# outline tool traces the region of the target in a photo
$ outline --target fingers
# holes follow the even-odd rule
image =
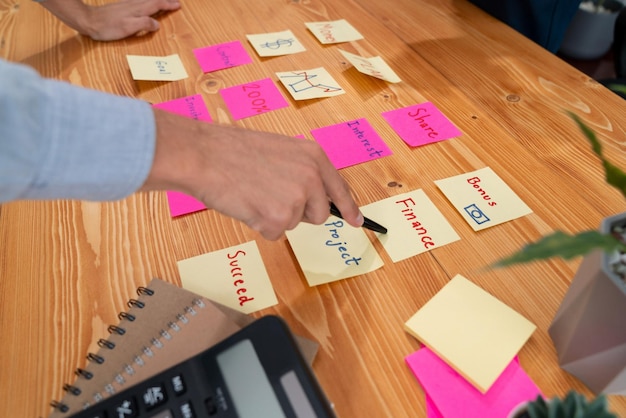
[[[340,212],[344,220],[354,227],[362,227],[364,218],[359,208],[351,194],[349,185],[327,159],[327,164],[323,164],[321,168],[321,176],[328,199],[333,202]]]

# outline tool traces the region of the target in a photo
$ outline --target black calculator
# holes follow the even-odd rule
[[[178,364],[173,367],[110,397],[72,416],[74,418],[131,418],[135,417],[164,418],[191,418],[200,417],[223,418],[328,418],[335,417],[333,410],[312,372],[302,356],[290,331],[284,321],[278,317],[270,315],[260,318],[211,348]]]

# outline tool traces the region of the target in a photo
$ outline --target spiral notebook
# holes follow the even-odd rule
[[[138,298],[128,301],[129,310],[119,314],[120,322],[109,327],[110,337],[98,341],[99,352],[87,354],[87,366],[76,370],[76,379],[73,383],[64,385],[65,395],[61,400],[52,402],[53,411],[48,418],[66,418],[80,410],[147,378],[207,349],[252,322],[254,318],[209,300],[189,291],[159,279],[153,279],[148,286],[137,288]],[[302,337],[295,337],[305,358],[311,363],[319,344]]]

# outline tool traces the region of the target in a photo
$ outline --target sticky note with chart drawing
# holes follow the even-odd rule
[[[362,228],[353,227],[343,220],[332,215],[321,226],[301,222],[295,229],[286,232],[289,243],[310,286],[314,286],[360,275],[376,270],[382,266],[383,262]]]
[[[397,262],[441,246],[451,243],[460,239],[456,232],[442,214],[428,197],[422,189],[391,197],[366,205],[361,208],[363,215],[385,226],[388,230],[387,234],[376,234],[377,238],[382,244],[393,261]]]
[[[482,393],[486,393],[530,337],[537,327],[514,310],[484,290],[461,275],[456,275],[405,323],[405,330],[424,344],[472,384]]]
[[[491,227],[532,213],[532,211],[506,183],[488,166],[478,170],[435,181],[439,188],[472,228],[477,231]]]
[[[393,83],[397,83],[401,81],[399,77],[380,56],[368,58],[356,55],[342,50],[338,51],[360,72],[367,75]]]
[[[322,67],[313,69],[292,71],[286,72],[281,72],[275,73],[286,89],[295,100],[303,100],[321,98],[335,96],[346,93],[327,71]]]
[[[281,32],[266,33],[260,34],[253,34],[245,35],[259,56],[264,57],[280,56],[302,52],[306,50],[305,48],[290,30],[286,30]]]
[[[332,21],[309,22],[304,24],[322,44],[329,44],[347,42],[363,39],[363,37],[349,22],[344,19]]]
[[[392,152],[371,125],[365,118],[359,119],[315,129],[310,132],[314,138],[321,146],[336,169],[339,169],[390,155]]]
[[[175,81],[187,78],[188,75],[178,54],[174,54],[165,57],[128,55],[126,56],[132,76],[134,80],[153,81]]]
[[[278,304],[277,299],[255,240],[239,245],[181,260],[177,262],[183,288],[244,313],[251,313]]]

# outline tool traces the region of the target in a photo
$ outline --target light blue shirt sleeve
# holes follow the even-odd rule
[[[0,202],[15,200],[40,199],[116,200],[126,197],[141,187],[148,175],[153,161],[156,141],[156,130],[153,112],[149,104],[139,100],[118,96],[74,86],[68,83],[42,78],[31,68],[0,59]]]

